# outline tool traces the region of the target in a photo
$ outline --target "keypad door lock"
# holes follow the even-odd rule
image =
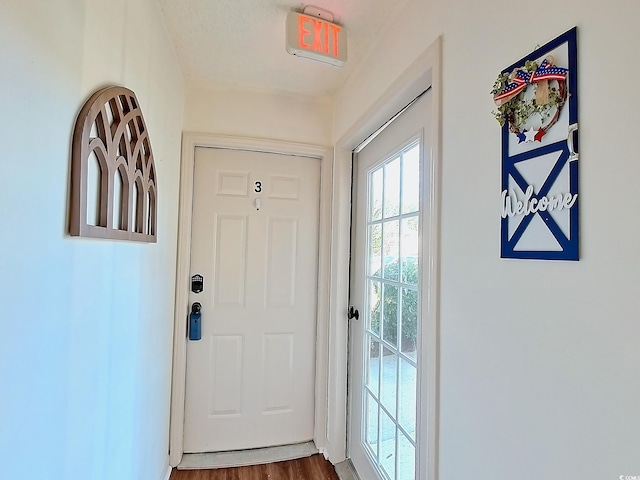
[[[203,290],[203,285],[204,281],[203,276],[196,274],[191,277],[191,290],[192,292],[197,294],[202,292]]]

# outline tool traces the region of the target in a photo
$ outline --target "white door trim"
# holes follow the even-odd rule
[[[349,283],[348,256],[350,237],[350,214],[352,151],[370,135],[430,86],[433,94],[433,106],[431,111],[432,143],[430,151],[424,151],[431,156],[431,171],[424,173],[430,187],[430,210],[423,213],[423,218],[428,218],[430,237],[424,239],[422,251],[430,253],[422,264],[421,278],[428,278],[433,280],[423,288],[423,298],[427,299],[422,305],[423,328],[419,346],[420,363],[427,366],[427,385],[417,385],[428,393],[427,411],[420,412],[417,420],[418,432],[422,435],[421,444],[427,446],[427,452],[421,451],[416,478],[434,480],[438,479],[438,427],[439,315],[440,261],[441,166],[442,162],[441,135],[442,87],[441,76],[441,60],[442,40],[439,36],[389,87],[351,127],[336,144],[335,154],[334,195],[335,209],[332,223],[340,228],[334,233],[336,253],[332,256],[333,287],[338,289],[331,292],[334,300],[331,313],[333,318],[345,315],[348,307],[348,287]],[[347,344],[347,333],[345,327],[331,336],[332,345],[340,347],[336,365],[331,366],[331,373],[347,371],[347,353],[343,346]],[[346,392],[339,392],[347,402]],[[330,412],[334,413],[330,403]]]
[[[328,424],[328,400],[332,385],[338,380],[328,375],[329,366],[330,302],[329,294],[333,289],[331,283],[331,232],[332,220],[331,211],[333,192],[333,157],[331,148],[319,146],[260,139],[185,132],[183,136],[178,227],[178,241],[173,356],[172,394],[169,444],[171,466],[177,466],[181,461],[183,452],[186,364],[186,338],[191,240],[191,232],[193,193],[193,178],[195,153],[196,147],[212,147],[276,153],[318,159],[321,163],[321,171],[319,233],[317,332],[316,347],[315,415],[314,441],[319,451],[328,456],[327,448],[336,435],[339,443],[347,424],[334,425]]]

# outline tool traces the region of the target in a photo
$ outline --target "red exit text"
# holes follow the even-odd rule
[[[347,58],[347,36],[344,28],[331,22],[302,13],[290,12],[287,17],[287,51],[294,55],[309,58],[337,66],[343,66]]]
[[[299,46],[304,49],[311,50],[331,55],[336,58],[340,58],[339,34],[341,27],[332,23],[327,22],[317,18],[300,15],[298,20],[299,24],[298,30]],[[330,48],[330,41],[333,46]]]

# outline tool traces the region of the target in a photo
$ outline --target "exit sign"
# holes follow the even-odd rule
[[[288,12],[286,23],[286,48],[289,53],[298,56],[308,58],[338,66],[343,66],[347,59],[347,35],[343,27],[319,18],[302,13]]]

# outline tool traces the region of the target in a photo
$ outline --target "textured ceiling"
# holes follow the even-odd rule
[[[289,93],[317,97],[331,97],[340,87],[350,72],[366,53],[368,46],[389,15],[403,4],[403,0],[315,0],[310,4],[332,12],[336,22],[346,28],[348,37],[348,59],[345,67],[337,67],[287,54],[285,47],[285,22],[287,13],[292,10],[301,11],[307,5],[291,0],[159,0],[189,85],[223,87],[236,87]]]

